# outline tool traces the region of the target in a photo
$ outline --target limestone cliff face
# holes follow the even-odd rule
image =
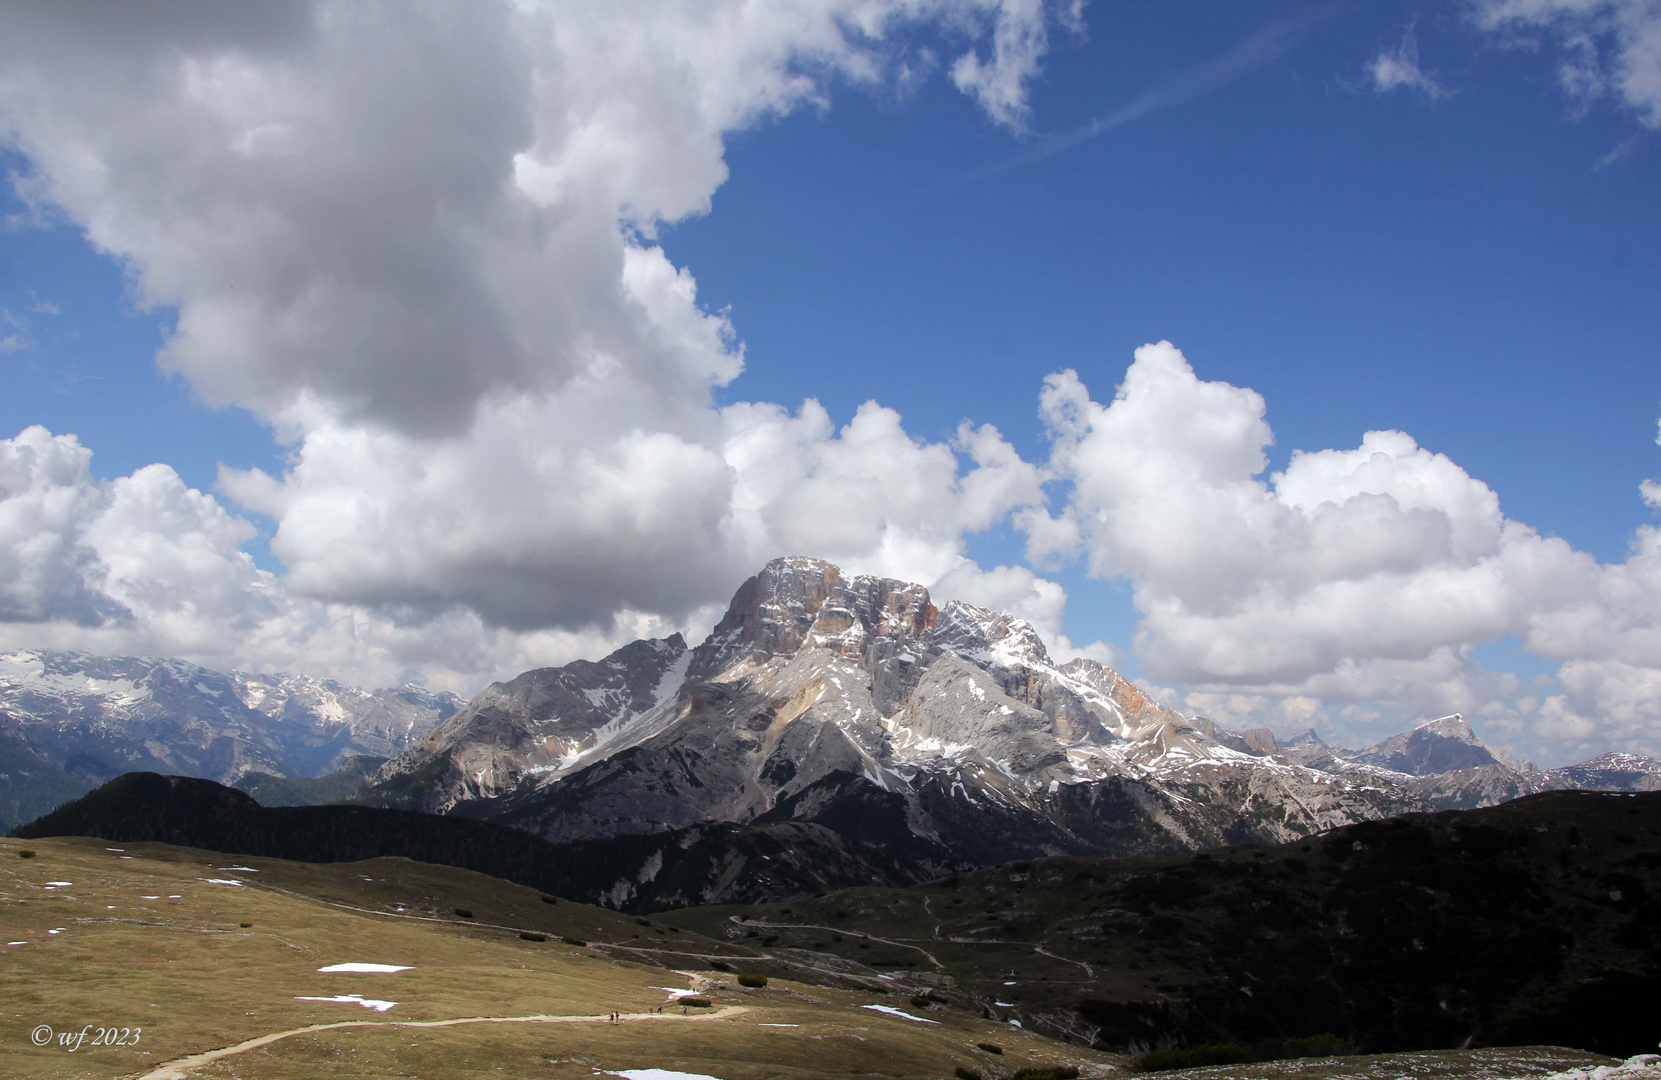
[[[760,665],[776,657],[793,655],[805,648],[823,649],[856,663],[871,664],[890,654],[897,643],[925,635],[939,615],[922,586],[867,576],[844,577],[839,568],[827,562],[798,557],[777,558],[740,587],[709,639],[696,650],[687,677],[692,680],[713,679],[747,664]]]

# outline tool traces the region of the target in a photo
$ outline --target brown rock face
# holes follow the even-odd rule
[[[847,578],[835,564],[803,557],[776,558],[741,586],[708,641],[698,648],[689,672],[689,679],[707,678],[743,659],[762,661],[775,656],[794,654],[806,644],[819,645],[855,661],[869,661],[871,642],[878,638],[920,637],[933,626],[938,613],[923,586],[861,575]]]
[[[1164,709],[1115,671],[1089,659],[1080,658],[1061,665],[1060,670],[1095,686],[1108,696],[1122,711],[1127,721],[1135,725],[1152,722]]]

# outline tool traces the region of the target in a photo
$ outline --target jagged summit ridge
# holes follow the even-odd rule
[[[715,677],[741,663],[761,664],[777,656],[794,654],[805,646],[824,648],[856,662],[870,663],[884,658],[901,640],[923,636],[939,615],[923,586],[864,575],[845,577],[835,564],[803,557],[776,558],[738,589],[724,616],[705,643],[698,647],[688,675],[694,679]]]
[[[419,806],[442,811],[467,800],[496,798],[529,783],[543,786],[635,746],[698,743],[701,757],[754,756],[753,774],[739,782],[726,813],[756,814],[835,769],[847,769],[882,787],[904,786],[907,771],[952,762],[1000,771],[1012,782],[1039,786],[1092,772],[1090,753],[1120,743],[1160,709],[1117,673],[1089,659],[1056,666],[1036,631],[1022,619],[953,600],[939,609],[922,585],[868,575],[848,575],[824,560],[787,556],[773,561],[740,587],[710,637],[688,653],[680,638],[634,643],[601,660],[533,671],[487,689],[430,736],[382,768],[384,785],[432,772],[434,760],[449,756],[446,778],[420,792]],[[747,733],[752,721],[734,713],[734,695],[755,696],[771,718],[762,731]]]

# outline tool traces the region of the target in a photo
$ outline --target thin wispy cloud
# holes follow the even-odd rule
[[[1420,92],[1433,101],[1448,97],[1451,93],[1434,74],[1425,70],[1420,63],[1415,29],[1409,26],[1396,48],[1381,50],[1367,67],[1367,75],[1373,89],[1384,95],[1399,89]]]
[[[1629,159],[1639,142],[1638,137],[1634,136],[1622,140],[1593,164],[1593,171],[1600,171],[1621,163]]]
[[[972,180],[1043,161],[1113,129],[1158,112],[1184,105],[1282,56],[1294,48],[1312,28],[1340,10],[1338,4],[1310,9],[1292,18],[1267,26],[1243,39],[1221,56],[1178,72],[1158,82],[1128,102],[1063,135],[1036,135],[1033,145],[1020,154],[970,174]]]

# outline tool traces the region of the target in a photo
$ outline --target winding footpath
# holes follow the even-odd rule
[[[920,953],[938,969],[944,970],[945,966],[928,950],[909,941],[878,937],[869,933],[843,930],[833,927],[816,924],[796,923],[777,923],[745,918],[739,915],[731,915],[728,920],[739,926],[798,930],[809,929],[820,930],[834,934],[849,934],[868,941],[878,942],[900,948],[915,950]]]
[[[136,1080],[188,1080],[189,1071],[207,1064],[295,1036],[336,1029],[371,1027],[436,1028],[482,1023],[609,1023],[608,1015],[539,1015],[511,1017],[468,1017],[429,1021],[346,1021],[313,1025],[267,1034],[232,1045],[187,1056],[160,1065],[140,1075]],[[727,1005],[713,1012],[682,1016],[669,1013],[641,1013],[621,1014],[618,1021],[683,1022],[706,1022],[733,1017],[751,1011],[746,1006]]]

